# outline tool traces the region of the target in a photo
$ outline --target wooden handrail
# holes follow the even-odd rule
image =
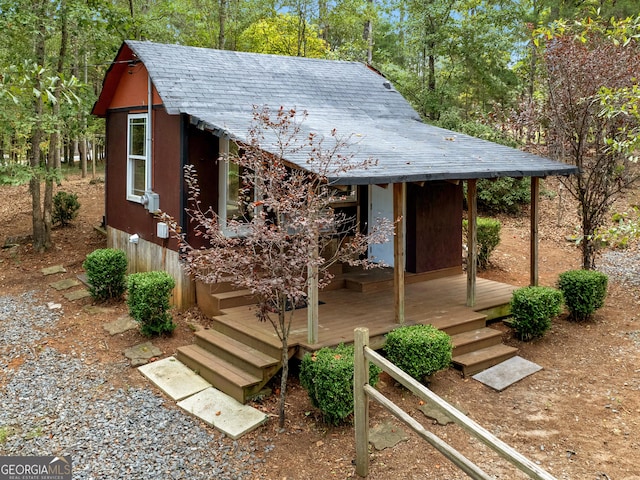
[[[426,431],[422,425],[369,385],[369,362],[374,363],[417,396],[422,399],[433,403],[450,418],[470,434],[477,438],[534,480],[557,480],[553,476],[522,455],[472,420],[383,357],[368,347],[369,341],[369,332],[367,328],[356,328],[354,332],[354,420],[356,436],[356,473],[362,477],[367,477],[369,468],[368,443],[368,399],[370,398],[378,402],[432,445],[459,468],[472,478],[477,479],[491,478],[475,465],[432,433]]]

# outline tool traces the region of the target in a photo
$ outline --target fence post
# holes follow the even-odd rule
[[[369,468],[369,455],[368,451],[369,435],[369,405],[368,398],[364,390],[364,386],[369,383],[369,363],[364,354],[364,348],[369,346],[369,329],[362,327],[354,329],[354,421],[356,452],[356,474],[362,477],[367,477]]]

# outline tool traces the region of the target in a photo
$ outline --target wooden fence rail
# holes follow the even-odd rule
[[[421,399],[433,403],[455,422],[469,433],[481,441],[534,480],[557,480],[553,476],[503,442],[383,357],[369,347],[369,332],[367,328],[356,328],[354,342],[355,349],[354,362],[354,419],[356,443],[356,473],[362,477],[367,477],[369,468],[369,456],[368,452],[369,436],[369,397],[379,403],[433,446],[461,470],[474,479],[485,480],[493,478],[434,434],[424,429],[422,425],[379,392],[369,385],[369,362],[373,363],[387,373]]]

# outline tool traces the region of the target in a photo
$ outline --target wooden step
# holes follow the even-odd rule
[[[455,368],[462,370],[463,376],[469,376],[484,370],[516,355],[519,349],[501,344],[499,344],[471,352],[453,357],[452,362]]]
[[[459,310],[452,310],[441,312],[430,312],[426,318],[420,320],[421,323],[429,323],[440,330],[452,336],[461,333],[486,327],[486,316],[467,308],[463,307]]]
[[[484,327],[457,334],[451,336],[453,347],[453,355],[454,357],[495,345],[500,344],[502,339],[502,331]]]
[[[255,326],[249,327],[241,322],[234,321],[233,315],[225,315],[226,312],[212,318],[212,329],[221,333],[241,343],[260,351],[273,358],[281,358],[281,342],[275,334],[267,331],[263,326],[259,324],[259,320],[254,317],[253,310],[246,311],[242,310],[242,315],[248,315],[255,318]],[[240,309],[237,308],[228,310],[232,314]],[[290,347],[294,348],[295,344]]]
[[[257,349],[243,343],[215,330],[208,329],[195,332],[196,344],[197,345],[230,363],[257,377],[268,380],[280,367],[280,362],[278,358],[272,357]]]
[[[249,290],[244,289],[242,290],[236,290],[212,294],[213,298],[217,300],[218,309],[219,311],[230,308],[254,304],[255,302],[255,296],[251,294]]]
[[[191,345],[177,348],[177,359],[186,365],[218,389],[242,403],[245,403],[250,396],[256,393],[262,386],[262,379],[248,373],[197,345]]]

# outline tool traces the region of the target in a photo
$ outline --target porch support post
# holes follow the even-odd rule
[[[467,236],[467,292],[466,305],[472,308],[475,304],[476,283],[477,267],[477,190],[476,179],[468,179],[467,184],[468,223]]]
[[[393,188],[393,205],[395,225],[394,244],[394,300],[395,322],[401,324],[405,322],[405,278],[404,273],[406,261],[405,246],[405,228],[406,206],[406,183],[394,183]]]
[[[309,344],[314,344],[318,342],[318,269],[317,260],[319,255],[317,242],[318,236],[314,231],[313,239],[310,243],[309,248],[309,260],[307,268],[307,317],[308,323],[307,328],[308,332],[308,336],[307,340]]]
[[[539,280],[539,268],[538,264],[539,252],[539,233],[538,229],[539,219],[539,204],[540,182],[539,177],[531,177],[531,190],[530,194],[531,198],[531,205],[530,220],[531,224],[530,229],[530,286],[538,286]]]

